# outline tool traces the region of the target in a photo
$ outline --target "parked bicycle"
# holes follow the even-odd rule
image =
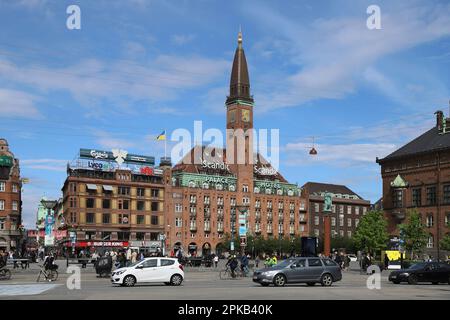
[[[11,271],[5,267],[1,268],[0,269],[0,280],[7,280],[11,279]]]

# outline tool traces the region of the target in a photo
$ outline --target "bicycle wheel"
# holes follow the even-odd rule
[[[11,274],[10,270],[6,269],[2,269],[4,270],[0,270],[0,277],[1,279],[5,279],[7,280],[11,279]]]
[[[58,277],[58,272],[55,270],[50,270],[48,274],[47,279],[50,281],[56,281]]]
[[[226,270],[222,270],[219,272],[219,276],[221,280],[223,280],[231,278],[231,275],[229,270],[225,269]]]

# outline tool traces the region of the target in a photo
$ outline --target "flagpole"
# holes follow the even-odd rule
[[[166,129],[164,129],[165,139],[164,138],[165,147],[165,151],[164,158],[166,158],[167,141],[167,134]]]

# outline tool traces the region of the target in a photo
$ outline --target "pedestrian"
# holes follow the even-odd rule
[[[127,262],[131,260],[131,256],[132,252],[131,253],[131,248],[128,248],[126,252],[126,257],[125,257]]]
[[[248,259],[246,255],[244,255],[246,254],[242,255],[241,260],[241,270],[243,275],[246,276],[248,271]]]
[[[341,269],[342,269],[342,263],[341,254],[340,256],[336,250],[335,255],[334,261],[338,264]]]
[[[385,253],[384,260],[384,269],[387,270],[389,265],[389,259],[387,253]]]
[[[346,254],[344,258],[344,270],[346,270],[346,272],[349,268],[350,262],[351,262],[350,258],[348,254]]]
[[[219,260],[219,259],[218,255],[215,255],[213,261],[214,261],[214,265],[216,269],[217,268]]]
[[[255,259],[255,265],[257,269],[259,266],[260,259],[258,255],[257,255]]]
[[[133,250],[132,254],[131,255],[131,263],[134,263],[132,264],[136,263],[137,259],[137,254],[136,250]]]

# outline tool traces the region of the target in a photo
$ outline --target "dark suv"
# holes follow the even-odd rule
[[[276,286],[283,286],[288,283],[307,283],[307,285],[312,286],[316,283],[320,283],[324,286],[331,286],[333,282],[340,281],[342,278],[341,268],[333,261],[329,259],[310,257],[306,258],[300,257],[298,258],[290,258],[281,262],[273,267],[256,270],[253,276],[253,281],[265,286],[272,284]]]

